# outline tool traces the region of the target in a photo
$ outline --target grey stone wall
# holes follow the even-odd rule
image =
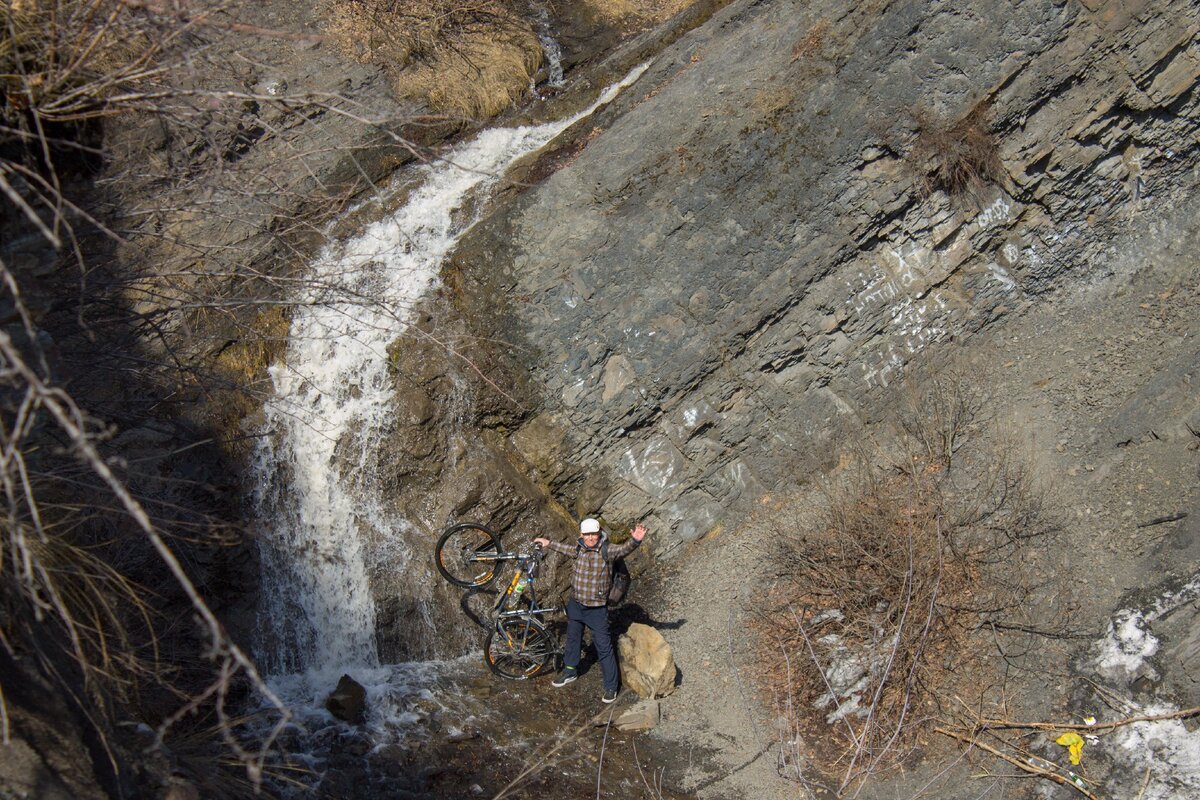
[[[735,3],[660,54],[640,81],[575,135],[588,143],[573,160],[535,187],[507,200],[466,238],[455,256],[467,316],[475,326],[514,343],[513,357],[528,368],[542,400],[508,442],[564,502],[585,497],[581,511],[623,521],[650,516],[660,555],[746,513],[756,501],[827,465],[845,431],[878,414],[913,362],[1064,286],[1093,280],[1117,268],[1105,242],[1156,217],[1196,187],[1200,47],[1194,3],[1070,2]],[[910,156],[920,130],[949,125],[983,104],[1003,173],[958,198],[922,190],[929,167]]]

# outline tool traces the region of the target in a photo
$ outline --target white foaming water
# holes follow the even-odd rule
[[[309,288],[296,302],[285,361],[270,368],[277,396],[264,405],[265,423],[254,463],[263,573],[259,658],[269,675],[310,672],[314,678],[351,668],[378,668],[374,614],[368,571],[366,541],[381,541],[402,560],[387,567],[401,572],[411,556],[399,544],[397,533],[405,522],[389,514],[368,465],[392,409],[393,391],[386,349],[408,325],[413,305],[433,285],[442,259],[470,224],[455,224],[452,214],[470,194],[489,187],[515,159],[542,146],[567,127],[613,99],[648,67],[645,63],[605,91],[593,105],[571,118],[535,126],[487,130],[425,170],[423,183],[396,214],[375,223],[344,245],[327,249],[310,266]]]
[[[561,47],[553,35],[548,10],[546,6],[538,4],[535,8],[535,17],[537,24],[537,34],[546,59],[547,73],[547,85],[555,89],[561,89],[565,84]]]

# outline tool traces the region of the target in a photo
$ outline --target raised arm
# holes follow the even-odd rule
[[[638,546],[639,546],[647,534],[646,528],[639,523],[630,531],[630,539],[618,545],[610,546],[609,551],[609,559],[613,560],[624,557],[634,550]]]

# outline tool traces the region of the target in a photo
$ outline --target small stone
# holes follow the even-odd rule
[[[326,700],[325,707],[336,718],[354,724],[359,724],[365,720],[366,704],[366,689],[346,673],[340,679],[336,687]]]
[[[614,722],[615,726],[622,731],[634,731],[651,729],[657,725],[661,717],[660,703],[656,700],[645,700],[634,705],[624,711]]]

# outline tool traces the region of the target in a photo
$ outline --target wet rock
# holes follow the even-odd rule
[[[352,737],[341,745],[341,751],[347,755],[359,757],[367,755],[373,747],[373,743],[370,738],[364,735],[360,735]]]
[[[325,707],[335,718],[354,724],[360,724],[365,721],[366,707],[366,689],[349,675],[344,674],[340,679],[335,689],[326,700]]]
[[[676,667],[670,646],[659,632],[650,626],[634,622],[619,639],[618,644],[622,683],[643,698],[649,699],[669,695],[675,691]]]

